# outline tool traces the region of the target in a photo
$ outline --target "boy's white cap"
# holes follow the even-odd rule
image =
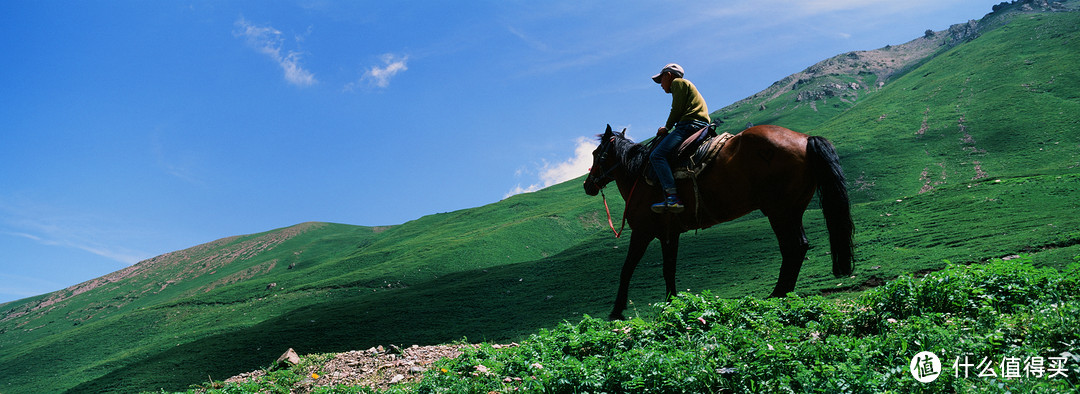
[[[661,76],[666,72],[671,72],[680,78],[684,76],[683,68],[679,64],[672,63],[665,66],[660,73],[652,77],[655,83],[661,83]]]

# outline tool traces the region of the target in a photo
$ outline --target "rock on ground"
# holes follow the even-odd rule
[[[362,351],[353,351],[337,354],[323,365],[310,367],[304,372],[308,377],[299,383],[298,387],[293,387],[294,393],[305,393],[311,391],[316,387],[340,385],[361,386],[383,389],[395,384],[417,381],[433,362],[443,358],[455,358],[462,354],[461,348],[478,346],[471,344],[420,346],[415,345],[404,349],[393,346],[389,351],[381,346]],[[226,383],[241,382],[259,378],[267,374],[262,370],[242,374],[226,379]]]

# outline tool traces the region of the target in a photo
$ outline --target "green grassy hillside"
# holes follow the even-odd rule
[[[182,388],[211,374],[237,373],[281,352],[280,346],[312,350],[346,349],[365,344],[450,341],[466,336],[503,338],[525,333],[566,313],[558,299],[547,304],[548,314],[514,322],[488,312],[514,304],[533,315],[547,295],[570,296],[558,289],[544,289],[547,294],[523,301],[518,289],[532,285],[538,275],[551,283],[559,278],[533,272],[526,283],[521,265],[544,260],[547,264],[601,228],[597,203],[584,198],[564,198],[579,191],[569,184],[484,207],[431,216],[387,229],[310,222],[261,234],[224,239],[143,262],[128,269],[54,294],[3,305],[0,369],[4,371],[0,392],[30,387],[58,392],[75,386],[78,391],[155,387]],[[581,254],[560,259],[584,260]]]
[[[1075,328],[1080,313],[1080,265],[1063,273],[1053,269],[1036,269],[1021,259],[968,266],[955,265],[921,279],[905,276],[844,303],[817,297],[758,300],[754,298],[726,299],[704,292],[697,294],[683,293],[648,318],[615,323],[587,317],[574,325],[568,322],[530,336],[517,347],[499,348],[490,345],[467,349],[461,357],[437,363],[418,384],[392,387],[390,392],[652,392],[675,393],[740,392],[893,392],[916,393],[967,392],[1075,392],[1080,378],[1080,356],[1074,355],[1080,334]],[[932,382],[917,382],[908,367],[921,351],[932,351],[941,364]],[[304,373],[301,367],[277,375],[297,382]],[[988,377],[986,367],[975,368],[981,359],[994,360],[993,377]],[[1039,369],[1033,358],[1044,360],[1046,373],[1030,373]],[[336,387],[327,392],[349,393],[358,391],[350,387]],[[289,386],[255,382],[251,388]]]
[[[723,120],[727,124],[723,127],[733,133],[755,124],[781,124],[794,129],[809,130],[851,109],[863,101],[881,91],[889,84],[938,55],[973,39],[1010,19],[1014,13],[1001,12],[989,15],[981,21],[955,25],[946,30],[926,33],[921,37],[900,45],[891,45],[875,50],[847,52],[822,61],[774,83],[763,91],[713,112],[712,116]]]
[[[850,175],[857,183],[853,190],[858,201],[876,200],[890,196],[911,195],[928,192],[947,185],[993,178],[1043,174],[1073,173],[1080,162],[1076,136],[1080,107],[1076,87],[1080,85],[1080,75],[1073,66],[1080,60],[1080,46],[1075,13],[1052,13],[1022,17],[969,43],[935,58],[845,114],[819,126],[818,133],[827,133],[840,148]]]
[[[612,238],[600,199],[584,196],[579,179],[482,207],[428,216],[396,226],[375,228],[323,223],[307,223],[259,234],[228,238],[161,256],[63,291],[0,305],[0,392],[81,392],[171,390],[264,367],[290,346],[302,354],[364,349],[381,344],[435,344],[458,340],[511,341],[586,314],[603,316],[610,307],[628,240]],[[1062,268],[1080,253],[1080,97],[1080,12],[991,15],[979,36],[887,74],[864,73],[862,83],[885,78],[889,82],[851,102],[809,117],[805,107],[768,108],[775,123],[829,138],[841,154],[854,202],[856,273],[852,278],[833,279],[822,217],[818,211],[807,212],[805,223],[812,246],[796,292],[806,295],[844,296],[909,273],[944,268],[945,261],[972,262],[1031,252],[1033,264]],[[779,253],[767,220],[757,214],[684,237],[680,252],[678,287],[726,298],[768,295],[779,271]],[[632,283],[630,316],[654,311],[649,305],[664,299],[658,246],[648,252]],[[618,221],[623,202],[613,195],[612,209]]]

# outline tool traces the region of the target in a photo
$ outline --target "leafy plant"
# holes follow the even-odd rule
[[[440,361],[413,390],[417,392],[707,392],[839,392],[927,392],[981,390],[1072,390],[1080,381],[1080,357],[1072,355],[1080,341],[1075,325],[1080,319],[1080,290],[1076,270],[1063,274],[1052,269],[1033,269],[1026,259],[967,266],[953,265],[922,278],[904,277],[847,302],[816,297],[760,300],[751,298],[723,299],[708,293],[683,293],[659,307],[655,319],[608,322],[587,316],[576,324],[567,322],[531,336],[518,347],[496,349],[485,345],[456,359]],[[1000,378],[994,379],[964,376],[948,364],[938,381],[920,384],[907,369],[916,353],[927,350],[938,353],[946,365],[963,356],[1002,359],[1009,357],[1069,357],[1065,376]]]

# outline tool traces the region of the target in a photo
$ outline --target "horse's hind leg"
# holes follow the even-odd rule
[[[797,215],[769,215],[770,222],[779,242],[782,258],[782,263],[777,283],[770,297],[784,297],[790,292],[794,291],[799,274],[809,246],[802,224],[801,214]]]
[[[679,233],[674,233],[665,239],[661,239],[663,262],[663,274],[665,281],[667,302],[676,295],[676,285],[675,276],[679,242]]]

